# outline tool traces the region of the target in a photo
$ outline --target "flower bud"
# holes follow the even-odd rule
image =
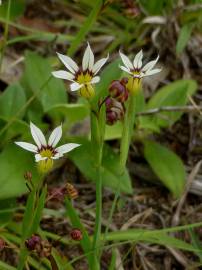
[[[28,250],[31,251],[35,251],[39,257],[43,258],[44,257],[49,257],[51,254],[52,245],[46,240],[42,240],[42,238],[38,235],[34,234],[36,235],[32,235],[31,238],[27,239],[25,242],[25,244]]]
[[[119,102],[113,98],[109,98],[111,97],[107,98],[105,102],[106,106],[106,121],[108,125],[112,125],[119,120],[123,119],[123,118],[125,111],[124,106]]]
[[[112,82],[109,88],[109,92],[111,97],[116,99],[118,101],[124,103],[128,98],[128,92],[126,88],[126,83],[127,85],[128,80],[127,78],[123,78],[121,81],[117,80],[112,81]]]
[[[71,234],[70,234],[72,239],[76,241],[78,241],[82,240],[83,236],[81,230],[77,229],[73,229],[71,232]]]

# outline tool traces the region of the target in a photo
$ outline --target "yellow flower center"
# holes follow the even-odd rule
[[[45,173],[46,173],[52,169],[53,165],[53,160],[52,158],[54,155],[53,151],[50,149],[44,149],[40,151],[40,155],[43,157],[47,157],[45,158],[47,159],[39,161],[38,164],[38,168],[40,172]]]
[[[141,79],[139,78],[130,77],[126,86],[127,89],[130,93],[135,95],[136,94],[140,91],[141,87]]]
[[[83,84],[88,83],[92,80],[92,75],[88,72],[84,73],[79,74],[76,80],[79,84]]]

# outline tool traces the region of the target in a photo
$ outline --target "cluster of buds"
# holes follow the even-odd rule
[[[78,196],[78,191],[72,184],[68,183],[64,185],[64,186],[51,189],[50,193],[49,191],[49,196],[48,200],[54,199],[53,200],[63,201],[65,196],[67,196],[71,199],[76,199]]]
[[[50,243],[46,240],[43,240],[39,235],[35,234],[30,237],[30,238],[25,241],[25,244],[28,250],[36,252],[38,256],[42,258],[44,257],[48,258],[51,254],[51,251],[52,247]]]
[[[127,101],[128,97],[128,92],[126,88],[127,82],[128,84],[128,79],[126,78],[121,79],[123,80],[113,80],[109,88],[109,97],[105,100],[106,110],[106,121],[108,125],[112,125],[118,121],[123,119],[125,111],[124,102]]]

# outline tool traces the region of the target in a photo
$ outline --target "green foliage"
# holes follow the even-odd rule
[[[23,105],[25,105],[26,101],[26,98],[24,90],[20,84],[15,84],[8,86],[2,94],[1,93],[0,100],[0,117],[4,118],[4,119],[8,120],[12,117],[16,116],[16,115]],[[23,111],[20,116],[19,114],[17,117],[19,118],[22,118],[24,113]]]
[[[6,147],[4,149],[0,154],[0,172],[1,170],[0,179],[0,183],[1,187],[0,194],[0,199],[4,199],[12,197],[16,197],[21,195],[26,192],[27,192],[27,190],[23,176],[26,170],[27,171],[28,170],[32,172],[33,176],[33,180],[36,181],[37,173],[34,162],[33,156],[32,154],[20,149],[16,146],[14,144]]]
[[[181,106],[186,105],[189,99],[189,96],[193,95],[197,89],[197,83],[193,80],[178,80],[167,85],[158,90],[150,99],[145,107],[145,111],[166,106]],[[153,131],[158,128],[171,126],[173,124],[181,117],[183,113],[178,111],[173,111],[169,112],[160,112],[155,114],[151,116],[144,116],[139,118],[139,128],[143,128],[151,126]]]
[[[148,140],[144,140],[144,155],[146,159],[155,173],[168,189],[172,192],[175,197],[180,197],[184,189],[184,188],[186,181],[186,174],[184,166],[181,160],[175,153],[171,151],[167,148],[157,143]]]
[[[48,60],[42,57],[34,52],[27,51],[25,55],[25,72],[23,80],[23,83],[25,86],[29,96],[35,94],[37,95],[37,99],[43,108],[43,112],[50,110],[54,106],[58,104],[64,103],[67,101],[66,90],[62,81],[53,77],[51,74],[52,70]]]
[[[23,14],[25,10],[25,0],[17,0],[13,1],[11,0],[10,15],[10,19],[14,19],[22,15],[23,15]],[[8,6],[8,0],[4,0],[3,2],[2,0],[2,5],[0,5],[0,18],[4,18],[6,19],[7,12]]]
[[[185,24],[180,30],[180,31],[177,42],[176,47],[176,52],[178,55],[182,53],[188,42],[190,38],[194,25],[193,23],[187,23],[189,24]]]
[[[103,185],[109,187],[113,190],[116,191],[119,182],[120,180],[120,191],[128,193],[132,193],[132,189],[129,175],[128,174],[127,170],[125,170],[123,175],[121,177],[116,169],[119,167],[119,159],[118,155],[113,152],[111,148],[105,145],[104,147],[103,156],[103,161],[101,169],[101,173],[102,177]],[[86,178],[92,181],[96,181],[96,167],[95,167],[93,158],[91,154],[91,147],[89,143],[85,143],[87,144],[82,144],[82,146],[77,149],[69,154],[70,157]]]

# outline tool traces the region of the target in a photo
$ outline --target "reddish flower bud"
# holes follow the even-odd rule
[[[72,233],[70,234],[72,239],[78,241],[82,240],[83,236],[81,231],[78,229],[74,229],[70,232]]]
[[[25,242],[25,244],[28,250],[32,251],[37,249],[37,245],[38,247],[41,243],[41,239],[39,235],[32,235],[31,238],[27,239]]]
[[[125,111],[123,104],[112,98],[107,98],[105,102],[106,106],[106,121],[108,125],[112,125],[119,120],[123,119],[123,118]]]
[[[1,251],[5,248],[6,244],[3,238],[0,238],[0,251]]]
[[[111,97],[116,99],[118,101],[123,103],[124,102],[128,99],[128,92],[126,88],[127,80],[127,78],[123,78],[121,81],[117,80],[112,81],[112,82],[109,88],[109,92]]]
[[[49,257],[51,255],[51,251],[52,247],[50,243],[46,240],[42,240],[42,238],[38,235],[32,235],[31,238],[27,239],[25,242],[25,244],[28,250],[31,251],[35,251],[39,257]]]

